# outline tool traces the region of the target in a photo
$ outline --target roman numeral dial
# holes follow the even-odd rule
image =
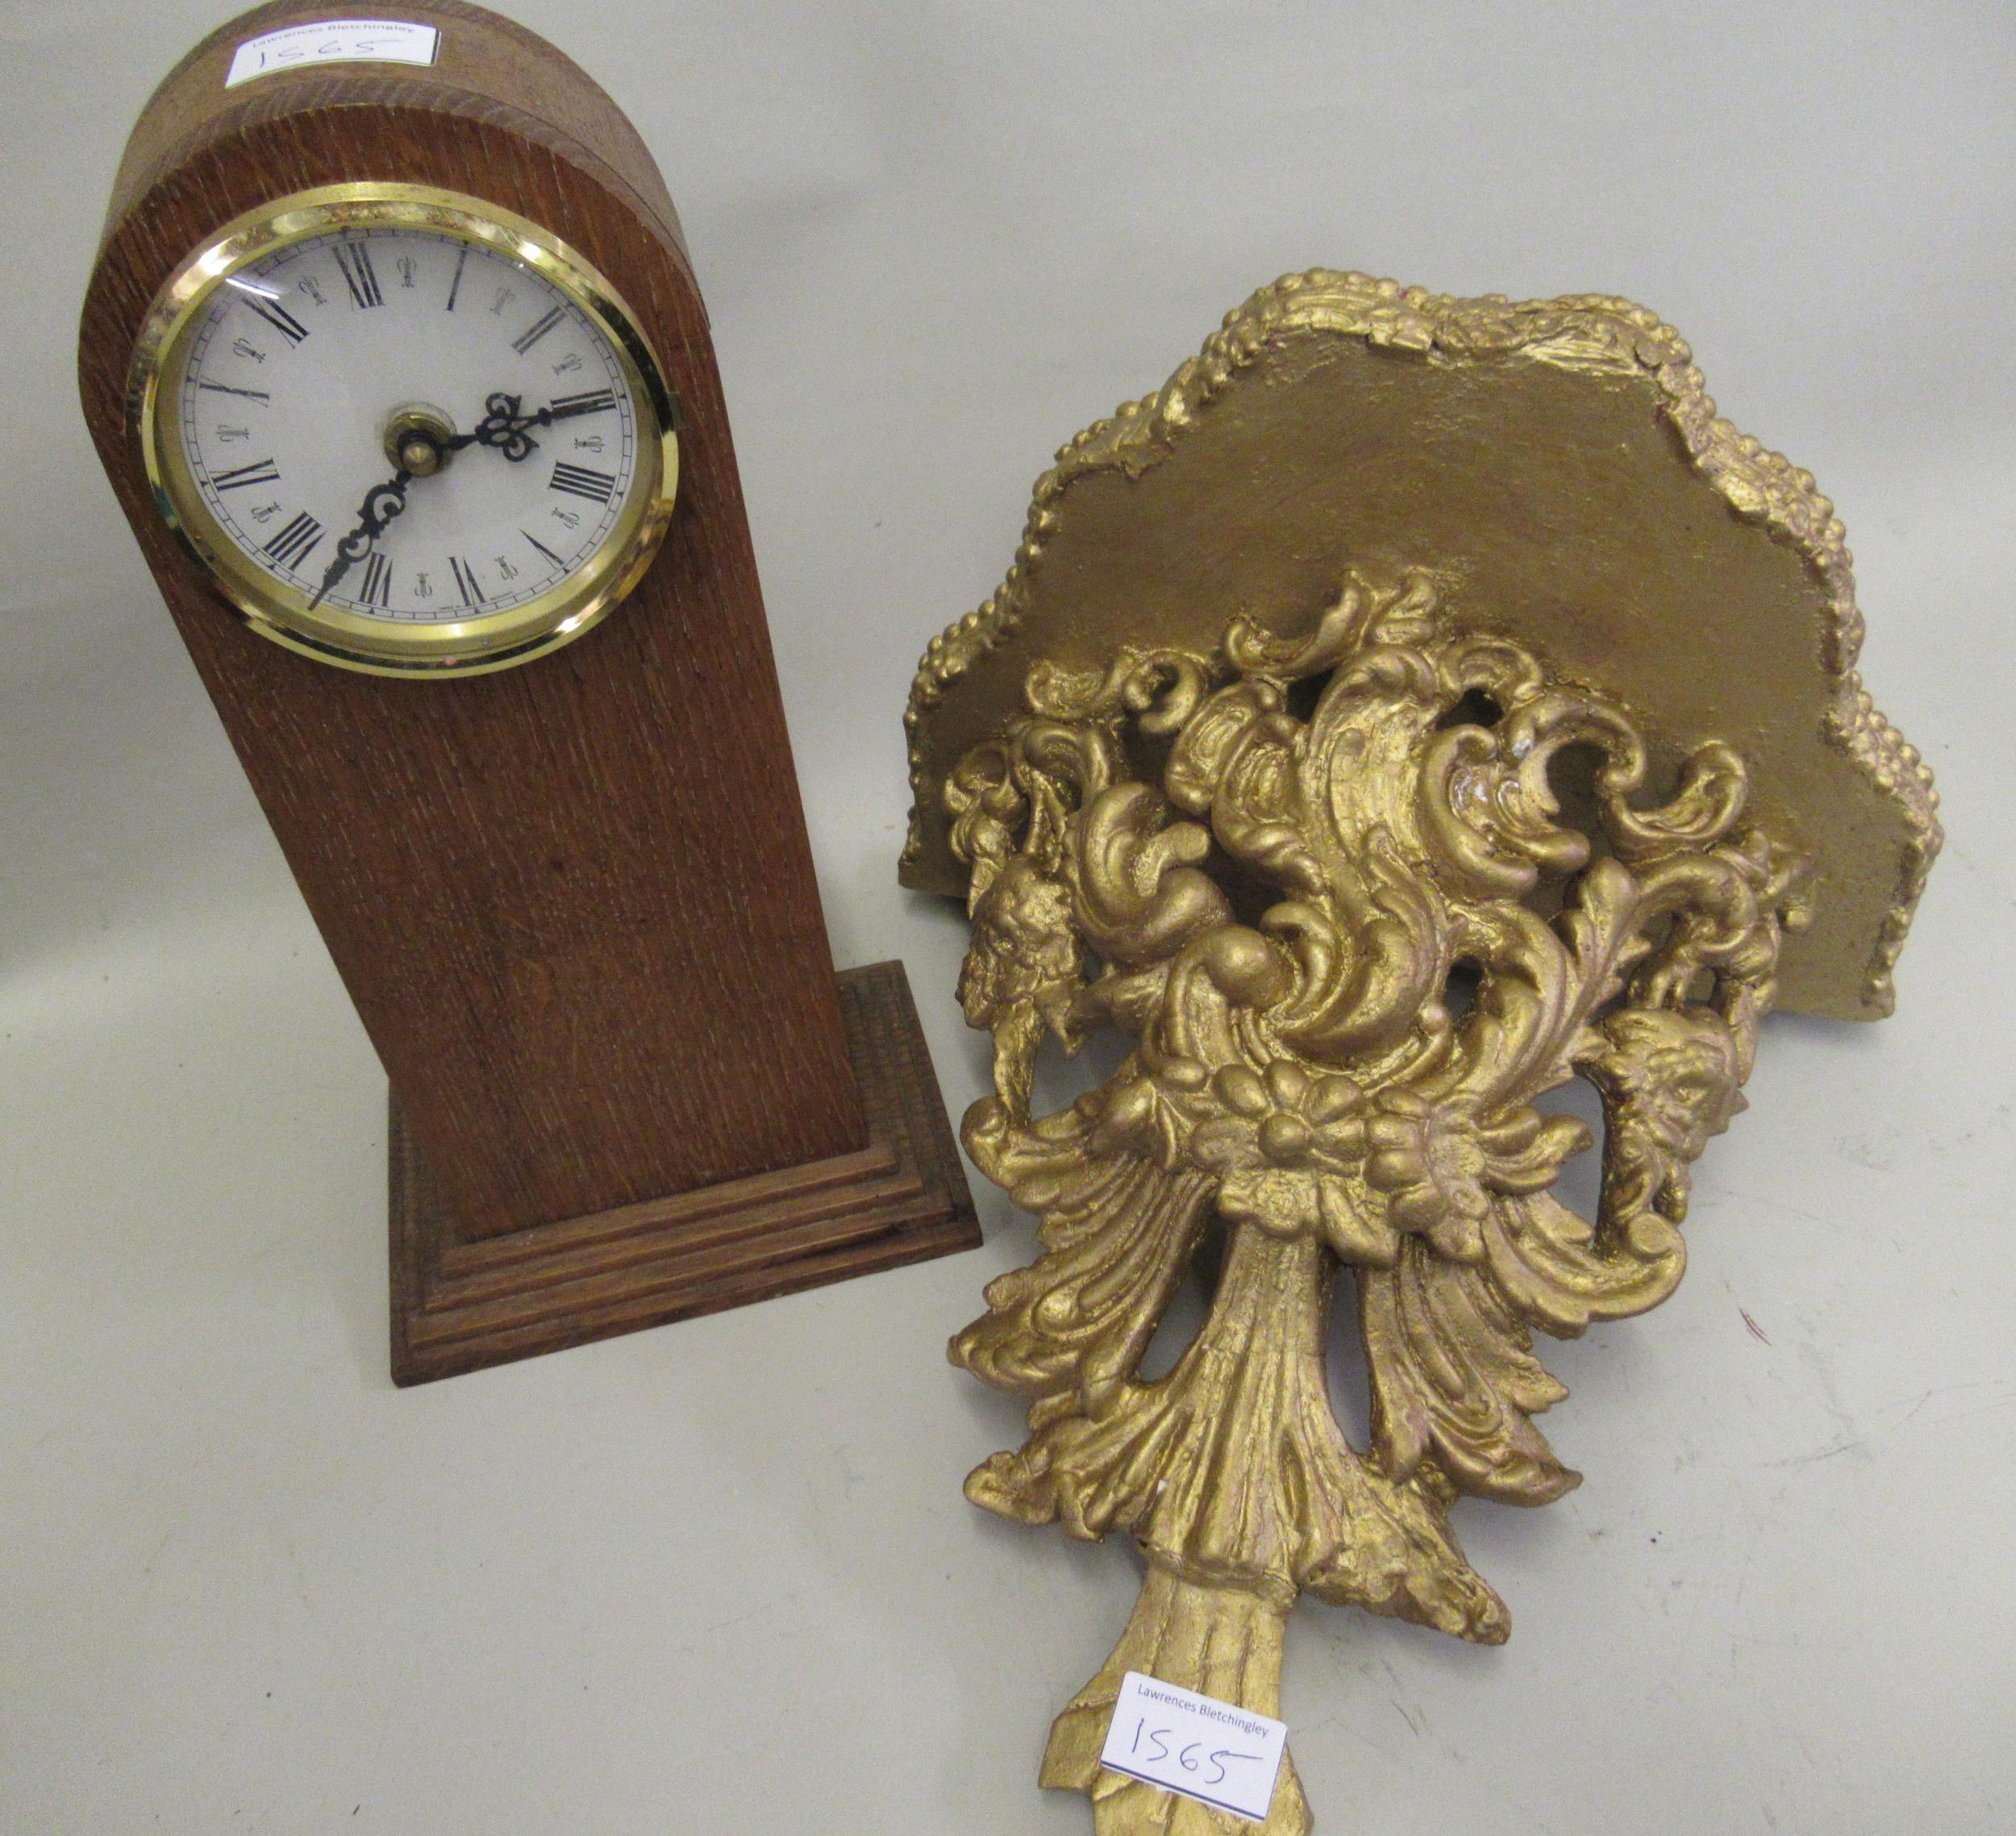
[[[209,481],[214,490],[221,493],[278,482],[280,474],[273,461],[269,458],[213,475]]]
[[[405,224],[383,215],[277,240],[215,283],[187,321],[188,354],[172,372],[177,398],[154,410],[187,483],[165,493],[229,594],[329,628],[339,640],[382,629],[385,643],[478,642],[489,629],[549,615],[557,627],[573,602],[634,572],[611,563],[611,551],[635,542],[667,475],[665,431],[639,380],[634,327],[620,339],[609,328],[606,284],[570,291],[517,235],[492,239],[444,227],[438,212]]]
[[[512,349],[522,356],[527,353],[564,319],[565,314],[564,307],[556,306],[547,310],[517,338],[512,340]]]
[[[377,278],[369,247],[366,244],[337,243],[331,252],[356,306],[362,310],[383,306],[384,296]]]
[[[281,335],[290,344],[298,345],[307,339],[309,331],[277,297],[266,297],[253,293],[247,298],[246,304],[251,313]]]
[[[618,481],[613,475],[588,467],[563,462],[555,463],[548,485],[554,492],[563,493],[605,505],[610,501]]]
[[[392,565],[386,555],[375,551],[365,556],[358,596],[361,605],[382,611],[389,609]]]
[[[290,569],[298,568],[319,543],[323,532],[322,522],[305,511],[296,514],[263,548],[262,552],[279,565]]]

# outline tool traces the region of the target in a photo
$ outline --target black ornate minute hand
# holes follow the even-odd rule
[[[403,512],[406,504],[406,487],[413,475],[402,467],[387,482],[375,486],[369,492],[360,510],[358,525],[339,540],[334,557],[310,604],[311,610],[338,585],[352,566],[367,557],[389,522]]]

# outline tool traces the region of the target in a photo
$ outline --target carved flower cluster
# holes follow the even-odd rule
[[[1591,1144],[1588,1130],[1572,1118],[1545,1118],[1523,1104],[1500,1117],[1481,1122],[1458,1102],[1434,1104],[1409,1091],[1394,1090],[1383,1096],[1381,1111],[1369,1126],[1372,1154],[1366,1168],[1368,1183],[1388,1195],[1390,1217],[1396,1226],[1424,1235],[1444,1255],[1463,1262],[1476,1262],[1482,1254],[1481,1228],[1491,1209],[1492,1193],[1522,1194],[1543,1190],[1554,1181],[1562,1161]]]
[[[1350,1076],[1311,1070],[1279,1058],[1257,1072],[1241,1064],[1219,1070],[1208,1085],[1218,1112],[1197,1124],[1187,1138],[1189,1159],[1218,1177],[1218,1206],[1226,1217],[1282,1235],[1318,1234],[1348,1260],[1389,1264],[1405,1234],[1421,1234],[1445,1256],[1473,1263],[1482,1255],[1482,1229],[1497,1194],[1535,1193],[1552,1183],[1563,1159],[1590,1145],[1587,1129],[1570,1118],[1544,1118],[1527,1105],[1482,1121],[1459,1101],[1432,1101],[1403,1088],[1368,1094]]]
[[[1218,1175],[1218,1207],[1226,1217],[1281,1235],[1322,1234],[1334,1242],[1360,1235],[1362,1209],[1355,1201],[1347,1174],[1363,1159],[1366,1139],[1362,1091],[1348,1076],[1311,1074],[1287,1060],[1276,1060],[1259,1073],[1241,1064],[1218,1072],[1210,1085],[1222,1112],[1194,1129],[1188,1147],[1195,1164]]]

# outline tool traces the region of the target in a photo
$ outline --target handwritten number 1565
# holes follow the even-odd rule
[[[1188,1772],[1195,1773],[1207,1765],[1215,1769],[1199,1782],[1208,1784],[1220,1783],[1226,1778],[1225,1762],[1256,1761],[1260,1755],[1217,1749],[1205,1754],[1202,1741],[1190,1742],[1173,1755],[1177,1763]],[[1142,1756],[1151,1763],[1170,1759],[1166,1730],[1148,1730],[1144,1717],[1139,1718],[1130,1753],[1142,1752],[1143,1737],[1152,1746]]]

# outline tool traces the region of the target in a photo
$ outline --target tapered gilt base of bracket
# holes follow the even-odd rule
[[[842,972],[837,977],[848,1045],[869,1127],[869,1145],[856,1152],[502,1235],[470,1236],[447,1205],[392,1102],[390,1125],[391,1368],[396,1384],[414,1384],[971,1247],[981,1240],[968,1191],[902,967],[893,961]]]

